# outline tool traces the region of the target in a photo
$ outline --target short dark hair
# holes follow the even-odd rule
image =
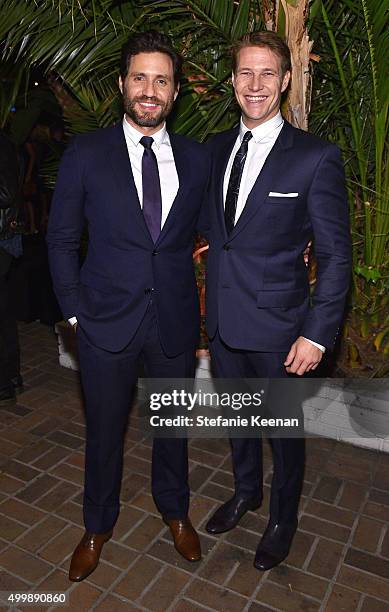
[[[148,30],[148,31],[137,33],[131,36],[124,44],[121,51],[120,72],[122,80],[126,79],[130,62],[132,57],[140,53],[160,52],[169,56],[172,61],[173,66],[174,82],[177,87],[181,77],[183,60],[180,54],[175,50],[169,37],[162,33],[155,30]]]
[[[237,67],[239,51],[245,47],[256,47],[268,48],[276,54],[280,59],[281,63],[282,77],[287,71],[291,71],[291,56],[289,47],[281,36],[274,32],[265,30],[252,32],[246,34],[233,44],[231,51],[232,57],[232,69],[234,73]]]

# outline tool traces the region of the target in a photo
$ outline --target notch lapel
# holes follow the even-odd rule
[[[215,167],[215,192],[217,212],[219,226],[222,230],[224,236],[227,240],[227,233],[225,223],[224,211],[223,190],[224,178],[229,159],[239,132],[239,127],[229,131],[222,143],[222,150],[216,154]]]
[[[146,224],[142,211],[137,191],[134,180],[126,142],[122,125],[119,122],[114,128],[112,142],[107,153],[108,159],[114,173],[117,185],[121,193],[124,206],[124,219],[128,218],[136,222],[147,239],[152,242],[152,239]]]
[[[185,195],[190,187],[191,171],[191,162],[189,154],[184,145],[183,147],[179,139],[175,134],[169,133],[170,142],[172,147],[176,170],[178,175],[179,187],[176,195],[164,224],[156,243],[159,244],[163,239],[173,224],[178,214],[185,202]]]

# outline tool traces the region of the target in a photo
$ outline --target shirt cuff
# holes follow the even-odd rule
[[[77,319],[76,317],[72,317],[68,319],[68,322],[73,326],[77,323]]]
[[[318,348],[324,353],[326,349],[325,348],[325,347],[320,344],[313,341],[308,338],[302,337],[316,347]]]

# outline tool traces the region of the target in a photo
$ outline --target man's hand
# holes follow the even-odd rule
[[[288,373],[296,374],[301,376],[305,373],[316,369],[323,356],[323,352],[304,338],[301,335],[292,345],[284,364]]]

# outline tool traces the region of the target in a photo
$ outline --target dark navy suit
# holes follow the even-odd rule
[[[133,177],[122,124],[75,137],[64,154],[54,196],[47,239],[54,287],[65,319],[76,316],[82,380],[86,398],[87,423],[86,472],[84,514],[87,530],[97,533],[109,531],[118,516],[122,460],[123,433],[133,386],[137,376],[139,359],[143,359],[147,375],[158,377],[188,377],[194,374],[194,358],[199,332],[199,306],[192,257],[194,234],[208,179],[209,161],[207,153],[196,143],[182,136],[169,134],[179,180],[179,189],[157,242],[153,243],[142,213]],[[167,519],[182,518],[187,514],[188,501],[186,441],[182,440],[155,440],[153,454],[153,492],[158,508]],[[86,221],[88,232],[87,256],[80,271],[79,260],[80,237]]]
[[[292,126],[286,121],[250,193],[242,213],[229,237],[225,229],[223,199],[223,180],[229,158],[239,132],[238,128],[215,136],[209,144],[213,160],[211,223],[206,292],[207,329],[211,342],[211,352],[216,375],[223,377],[287,377],[283,364],[292,344],[300,335],[331,349],[337,337],[343,313],[349,283],[351,254],[347,203],[342,162],[338,148]],[[295,521],[303,474],[303,440],[273,440],[275,468],[271,504],[271,521]],[[232,445],[236,490],[244,496],[260,497],[262,485],[259,440],[234,440]],[[316,287],[311,301],[306,267],[304,263],[303,252],[312,237],[318,266]],[[271,192],[281,194],[298,194],[297,197],[269,196]]]

